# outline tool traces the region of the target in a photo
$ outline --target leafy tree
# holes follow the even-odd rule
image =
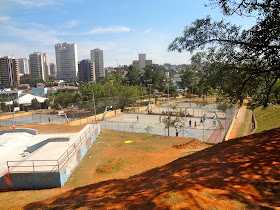
[[[20,77],[20,83],[23,84],[29,84],[31,87],[35,87],[36,85],[36,83],[35,78],[34,78],[30,75],[24,75]]]
[[[164,90],[165,85],[164,81],[166,78],[165,74],[161,71],[158,65],[152,64],[154,65],[149,65],[144,68],[144,73],[141,80],[143,84],[148,84],[150,83],[146,81],[148,80],[152,80],[149,82],[151,83],[153,88],[162,91]]]
[[[188,88],[188,90],[192,90],[192,88],[196,85],[195,81],[196,83],[196,76],[194,72],[190,70],[189,71],[185,71],[181,77],[181,87],[182,85],[183,89]]]
[[[3,102],[2,101],[0,105],[1,107],[1,111],[3,112],[7,112],[8,110],[8,109],[7,105]]]
[[[202,19],[195,20],[192,25],[185,28],[184,32],[184,36],[176,38],[169,46],[169,50],[176,50],[180,52],[186,50],[191,52],[199,49],[204,51],[200,58],[202,58],[205,81],[210,84],[212,88],[217,89],[233,103],[239,100],[242,102],[245,97],[250,96],[251,104],[254,106],[262,105],[265,109],[273,98],[272,91],[280,76],[280,40],[279,36],[280,32],[280,0],[266,0],[262,1],[254,0],[244,0],[240,1],[236,0],[210,0],[211,4],[220,7],[223,11],[225,15],[231,15],[235,13],[244,16],[256,16],[256,24],[251,28],[247,30],[241,30],[241,27],[222,21],[212,21],[210,17]]]
[[[19,107],[19,105],[17,101],[15,100],[13,101],[12,110],[16,107]]]
[[[47,109],[50,105],[50,100],[48,99],[46,99],[42,105],[43,110],[44,109]]]
[[[137,67],[133,66],[129,66],[129,69],[127,74],[126,75],[127,80],[128,80],[130,85],[139,85],[140,83],[141,72],[140,71]]]
[[[40,104],[36,98],[34,98],[33,100],[32,98],[31,104],[31,108],[34,110],[40,109],[41,108]]]
[[[45,81],[41,78],[39,77],[35,79],[37,85],[38,82],[39,83],[44,83]]]
[[[73,102],[73,98],[74,98],[73,94],[66,92],[59,92],[59,93],[55,95],[54,100],[54,104],[56,108],[58,105],[58,104],[63,107],[67,107],[69,104]]]

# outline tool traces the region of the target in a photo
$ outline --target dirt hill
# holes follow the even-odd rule
[[[48,200],[27,205],[25,209],[51,208],[64,209],[74,209],[78,208],[85,209],[245,209],[249,208],[258,209],[280,209],[280,128],[236,139],[221,143],[189,156],[184,157],[170,163],[162,167],[153,169],[128,179],[118,180],[111,180],[75,189]]]

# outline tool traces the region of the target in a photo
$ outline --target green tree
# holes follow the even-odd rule
[[[195,73],[191,70],[187,70],[189,71],[185,71],[181,77],[181,87],[182,85],[183,89],[188,88],[189,92],[191,91],[196,84],[197,83],[195,83],[197,79]]]
[[[31,100],[31,108],[34,110],[40,109],[41,108],[40,104],[36,98],[35,98]]]
[[[35,78],[34,78],[30,75],[22,75],[20,78],[20,83],[23,84],[28,84],[32,87],[35,87],[36,85],[36,83]]]
[[[154,64],[153,65],[149,65],[144,68],[144,73],[141,80],[143,84],[147,84],[151,83],[153,88],[158,90],[163,91],[165,87],[164,81],[166,78],[165,74],[161,71],[159,66]],[[147,80],[152,80],[149,82],[147,82]]]
[[[46,99],[42,105],[43,110],[44,109],[48,109],[48,108],[50,105],[50,100],[48,99]]]
[[[129,66],[129,69],[127,74],[126,75],[127,80],[128,80],[130,85],[139,85],[140,83],[141,72],[140,71],[137,67],[133,66]]]
[[[228,1],[224,0],[211,0],[212,5],[220,7],[223,11],[225,15],[231,15],[235,13],[244,16],[256,16],[256,24],[251,28],[247,30],[241,30],[241,27],[222,21],[212,21],[210,17],[202,19],[195,20],[191,26],[187,26],[184,31],[184,36],[176,38],[169,46],[169,50],[185,51],[204,50],[204,55],[201,56],[205,73],[205,81],[208,81],[212,88],[217,89],[228,99],[234,103],[239,100],[241,101],[249,95],[251,102],[254,106],[262,105],[266,108],[273,98],[271,94],[273,89],[276,84],[280,76],[280,47],[279,43],[280,25],[280,0],[266,0],[262,1],[252,0],[232,0]]]
[[[56,108],[59,105],[63,107],[67,107],[70,103],[73,103],[73,98],[74,98],[73,94],[66,92],[59,92],[59,93],[55,95],[54,100],[54,104]]]
[[[7,105],[3,102],[2,101],[0,105],[1,107],[1,111],[3,112],[7,112],[8,110],[8,109]]]

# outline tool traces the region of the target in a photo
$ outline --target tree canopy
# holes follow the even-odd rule
[[[177,37],[169,46],[168,50],[181,52],[185,50],[192,52],[196,50],[201,51],[196,59],[202,62],[202,67],[205,73],[204,78],[205,83],[213,88],[218,89],[223,96],[234,103],[239,100],[241,101],[249,95],[252,106],[264,105],[262,107],[267,107],[274,97],[273,93],[279,80],[280,74],[280,0],[210,0],[210,5],[219,6],[225,15],[239,14],[246,17],[251,16],[256,16],[256,24],[248,30],[224,21],[212,21],[211,17],[195,20],[191,26],[186,26],[183,37]]]

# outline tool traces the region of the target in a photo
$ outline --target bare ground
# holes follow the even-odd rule
[[[126,179],[110,180],[74,189],[52,198],[45,201],[29,204],[24,209],[126,209],[250,209],[280,209],[280,128],[264,132],[230,140],[185,157],[180,158],[166,165],[152,169]]]

